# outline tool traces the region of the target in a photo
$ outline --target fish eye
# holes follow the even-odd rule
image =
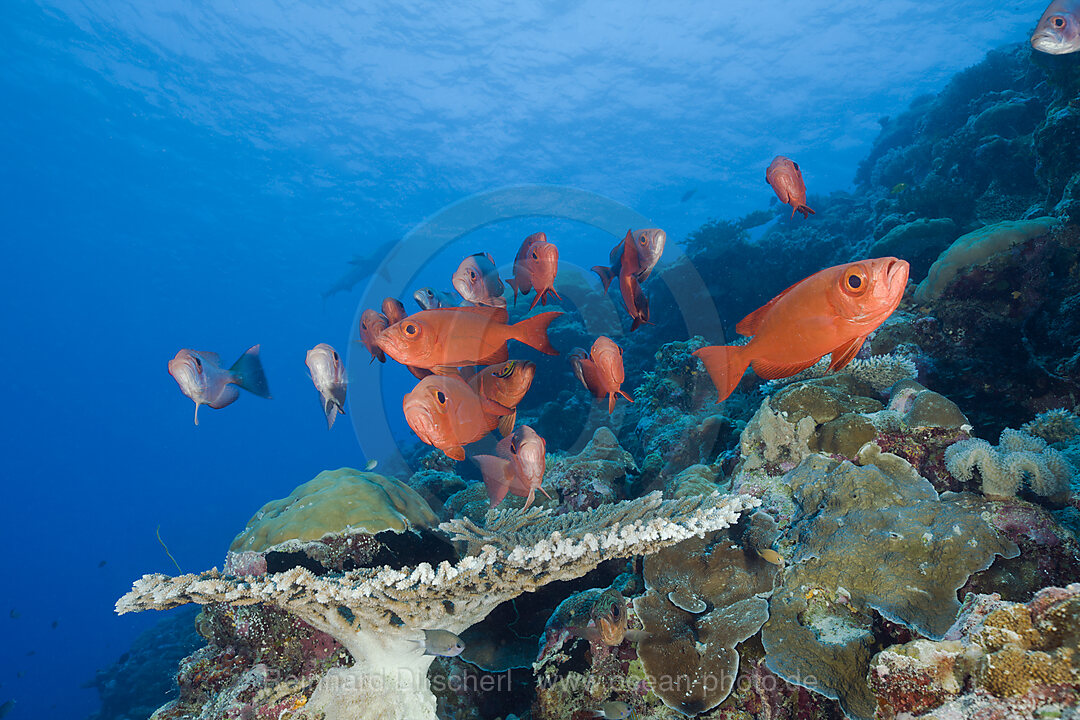
[[[440,404],[445,404],[447,399],[445,394],[441,391],[436,391],[436,398]]]
[[[792,163],[795,170],[799,171],[800,169],[798,163],[794,162]]]
[[[539,259],[538,256],[538,254],[534,251],[532,251],[531,255],[533,259]]]
[[[1055,28],[1064,28],[1066,25],[1066,21],[1064,17],[1060,16],[1056,16],[1052,19],[1052,23]]]
[[[405,326],[404,330],[406,334],[411,336],[417,334],[418,328],[414,325],[410,323]]]
[[[476,276],[475,272],[470,270],[469,276],[471,281],[475,281],[476,280]]]
[[[197,356],[192,356],[196,367],[200,372],[203,368],[201,359]]]
[[[333,352],[332,350],[332,356],[335,361],[339,361],[341,359],[335,349]]]
[[[517,441],[512,441],[510,445],[510,449],[511,453],[516,454],[518,453],[518,446],[516,442]]]
[[[857,275],[850,275],[848,278],[848,285],[853,289],[857,289],[861,286],[862,282],[861,278]]]

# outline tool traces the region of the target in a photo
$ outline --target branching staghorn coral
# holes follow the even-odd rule
[[[760,503],[751,497],[718,495],[663,502],[659,491],[645,497],[592,510],[553,517],[549,512],[535,509],[523,514],[492,510],[483,528],[467,520],[456,520],[440,527],[474,551],[453,565],[444,561],[435,568],[425,562],[410,568],[365,568],[338,575],[316,576],[302,567],[263,576],[226,576],[216,571],[172,577],[160,574],[143,576],[116,604],[117,613],[170,608],[189,603],[246,605],[265,602],[286,610],[338,640],[354,656],[354,666],[332,670],[323,677],[306,707],[307,712],[325,712],[325,720],[434,720],[436,703],[426,677],[433,656],[421,655],[417,645],[425,629],[444,629],[459,633],[481,620],[501,603],[552,581],[578,578],[610,558],[650,554],[680,541],[735,524],[740,514]]]
[[[875,390],[883,392],[901,380],[917,378],[918,372],[915,363],[909,356],[900,354],[888,354],[853,360],[849,365],[838,372],[851,374],[858,380],[869,385]],[[790,377],[767,381],[764,385],[768,393],[792,383],[826,376],[831,374],[828,369],[831,356],[825,356],[812,366]]]
[[[996,449],[985,440],[974,438],[953,444],[945,451],[945,464],[949,472],[962,481],[970,481],[978,469],[984,495],[1014,496],[1026,478],[1032,491],[1040,495],[1050,497],[1068,492],[1070,481],[1078,472],[1062,453],[1048,446],[1045,440],[1007,427],[1002,432]]]

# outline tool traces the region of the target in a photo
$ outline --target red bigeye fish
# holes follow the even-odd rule
[[[400,301],[392,297],[386,297],[382,304],[382,313],[387,319],[389,325],[396,323],[407,316],[404,306]]]
[[[738,334],[753,337],[746,345],[704,347],[692,353],[702,360],[719,393],[718,402],[727,398],[738,384],[749,365],[763,379],[777,379],[791,376],[811,366],[826,354],[832,354],[829,371],[841,370],[855,357],[865,340],[899,305],[908,280],[909,264],[893,256],[854,262],[825,269],[793,285],[743,319],[736,327]]]
[[[489,253],[478,253],[464,258],[452,278],[452,284],[464,300],[474,305],[506,308],[507,300],[503,297],[504,285],[498,274],[493,258]]]
[[[1080,0],[1054,0],[1047,8],[1041,18],[1030,40],[1032,47],[1041,52],[1058,55],[1080,51]]]
[[[631,331],[635,330],[643,324],[649,323],[649,304],[640,284],[648,277],[661,257],[666,241],[666,233],[659,229],[652,228],[636,231],[628,231],[623,240],[609,252],[610,267],[595,266],[591,269],[598,274],[606,292],[612,281],[617,278],[624,306],[633,321]]]
[[[271,398],[263,368],[259,357],[260,345],[249,348],[228,370],[222,368],[219,354],[182,348],[168,364],[168,370],[180,387],[183,393],[195,402],[194,424],[198,425],[198,409],[201,404],[216,409],[223,408],[235,401],[239,394],[238,387],[264,398]]]
[[[617,394],[631,402],[635,402],[621,388],[625,375],[622,349],[606,336],[599,336],[588,353],[576,347],[569,356],[575,375],[595,398],[609,397],[609,413],[613,412]]]
[[[558,269],[558,249],[554,244],[547,242],[545,233],[539,232],[527,237],[516,255],[514,265],[514,277],[506,281],[514,290],[515,305],[519,291],[523,296],[535,289],[537,294],[530,306],[530,311],[539,302],[546,306],[548,292],[561,300],[553,285]]]
[[[459,461],[466,459],[463,446],[481,439],[490,432],[487,415],[503,416],[510,413],[509,409],[476,393],[470,386],[457,376],[426,376],[403,399],[403,410],[408,424],[423,442],[443,451],[447,456]]]
[[[390,357],[403,364],[431,370],[439,374],[445,374],[463,366],[496,364],[508,360],[507,342],[512,339],[522,342],[542,352],[552,355],[559,354],[551,345],[547,335],[548,325],[562,313],[557,311],[545,312],[511,325],[507,324],[508,315],[506,309],[481,307],[459,307],[420,311],[387,328],[378,338],[377,345]]]
[[[776,156],[770,164],[766,172],[766,181],[774,190],[781,202],[789,204],[793,207],[791,218],[796,212],[800,212],[805,218],[816,212],[806,205],[806,189],[799,165],[785,156]]]
[[[492,507],[499,505],[508,493],[527,498],[523,509],[529,508],[534,500],[535,491],[539,490],[550,499],[550,495],[541,486],[546,466],[546,442],[530,426],[524,425],[517,428],[513,434],[502,439],[496,446],[498,456],[478,455],[472,458],[480,468]]]
[[[372,361],[385,362],[385,353],[377,346],[376,341],[379,336],[387,327],[389,323],[385,315],[372,309],[367,309],[362,313],[360,321],[360,340],[372,355]]]
[[[530,361],[510,360],[500,364],[489,366],[474,375],[467,381],[474,391],[510,409],[510,413],[503,416],[489,415],[489,431],[497,427],[502,437],[511,434],[516,420],[516,408],[530,387],[536,373],[536,365]]]
[[[347,385],[345,369],[339,354],[329,344],[321,343],[306,352],[306,363],[314,385],[319,392],[328,425],[328,429],[332,427],[338,414],[345,414],[344,405]]]

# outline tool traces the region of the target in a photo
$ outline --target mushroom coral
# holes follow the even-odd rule
[[[361,568],[344,573],[318,576],[302,566],[260,576],[230,576],[215,571],[171,577],[160,574],[143,576],[116,604],[117,613],[177,607],[188,603],[271,604],[293,614],[339,641],[353,655],[354,666],[330,670],[319,682],[304,711],[325,714],[325,720],[434,720],[436,703],[426,675],[433,658],[416,650],[424,630],[438,628],[460,633],[483,618],[500,603],[554,581],[579,577],[609,558],[651,554],[678,542],[732,525],[743,512],[759,504],[751,497],[719,495],[664,501],[658,492],[634,500],[556,516],[545,510],[489,511],[483,528],[468,519],[454,520],[439,527],[468,550],[458,562],[422,563],[408,568]]]

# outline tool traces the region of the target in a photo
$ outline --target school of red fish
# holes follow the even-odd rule
[[[526,509],[543,489],[547,444],[532,426],[517,424],[517,408],[529,390],[538,370],[534,361],[510,358],[510,340],[551,356],[559,354],[548,338],[548,328],[563,312],[550,310],[528,315],[538,305],[562,300],[556,289],[559,249],[542,231],[525,237],[512,262],[512,276],[504,281],[490,252],[475,253],[463,259],[450,279],[457,296],[428,287],[413,294],[419,310],[410,314],[399,299],[387,296],[379,310],[365,308],[360,317],[357,341],[369,351],[372,362],[397,361],[419,380],[401,401],[405,420],[420,440],[460,462],[467,458],[466,447],[498,432],[495,454],[475,454],[470,458],[480,469],[492,506],[500,504],[508,494],[525,498]],[[791,286],[738,323],[736,332],[751,339],[742,345],[703,347],[696,352],[717,388],[720,403],[734,391],[748,368],[764,379],[790,377],[830,354],[829,370],[841,370],[855,357],[866,338],[898,307],[908,280],[909,266],[905,260],[889,257],[862,260],[821,270]],[[222,408],[237,400],[239,387],[262,397],[270,396],[257,345],[226,370],[215,353],[181,349],[168,367],[184,394],[199,405]],[[660,262],[666,243],[666,232],[657,228],[630,229],[609,253],[607,264],[593,266],[605,293],[615,284],[633,330],[651,322],[649,304],[643,286]],[[607,336],[594,337],[589,350],[574,348],[567,353],[571,370],[588,393],[614,413],[619,396],[632,403],[633,399],[623,388],[626,378],[622,348]],[[348,382],[342,357],[329,344],[321,343],[307,352],[306,361],[329,427],[343,413]],[[780,200],[806,219],[812,214],[800,166],[788,157],[778,156],[769,164],[765,178]],[[532,293],[526,316],[511,322],[510,308]],[[513,305],[505,297],[505,284],[513,290]]]

